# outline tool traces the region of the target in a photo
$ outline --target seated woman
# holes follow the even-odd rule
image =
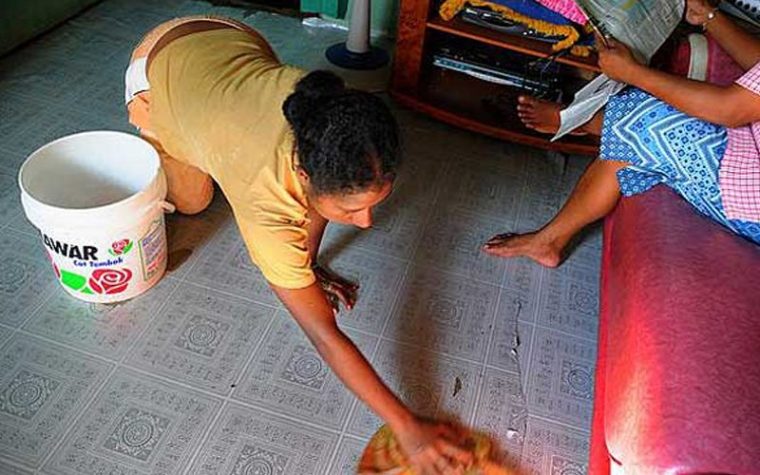
[[[211,202],[215,181],[227,197],[252,260],[335,374],[392,428],[412,463],[424,474],[458,473],[460,462],[469,462],[470,453],[458,447],[458,439],[449,427],[418,418],[388,388],[354,344],[338,327],[332,301],[339,300],[350,309],[354,302],[356,287],[316,266],[321,239],[328,220],[368,228],[372,223],[372,209],[390,194],[400,157],[398,127],[387,105],[375,95],[347,88],[336,75],[322,71],[309,73],[280,63],[268,43],[255,31],[244,24],[224,18],[190,17],[173,20],[150,31],[134,51],[126,77],[126,99],[131,123],[158,149],[168,182],[168,199],[184,214],[201,213]]]
[[[588,168],[563,208],[545,227],[533,233],[496,235],[484,245],[484,252],[501,257],[526,256],[547,267],[557,267],[561,261],[563,251],[572,237],[588,224],[605,216],[613,210],[621,195],[628,196],[643,192],[658,184],[668,185],[700,212],[742,237],[760,244],[760,41],[748,34],[706,0],[687,0],[686,20],[693,25],[701,25],[747,73],[734,84],[724,87],[682,78],[639,64],[626,46],[612,40],[609,49],[600,44],[599,64],[605,74],[632,87],[611,98],[604,111],[583,126],[580,132],[601,135],[600,156]],[[560,105],[522,96],[518,105],[518,113],[526,126],[545,133],[554,133],[558,130]]]

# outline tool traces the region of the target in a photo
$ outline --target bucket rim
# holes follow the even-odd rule
[[[91,131],[78,132],[61,137],[39,147],[27,156],[19,170],[17,179],[19,188],[23,196],[33,201],[35,205],[47,210],[52,211],[71,213],[73,215],[77,215],[99,211],[104,211],[121,206],[144,195],[160,176],[161,172],[161,166],[160,157],[155,148],[148,142],[139,136],[125,132],[110,130],[95,130]],[[137,140],[148,146],[155,161],[156,165],[152,178],[148,183],[146,187],[139,191],[121,200],[101,206],[86,208],[71,208],[56,206],[43,202],[36,198],[25,187],[23,181],[24,174],[32,158],[42,151],[59,143],[60,142],[90,135],[113,135],[126,137]]]

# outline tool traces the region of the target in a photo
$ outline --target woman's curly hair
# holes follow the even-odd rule
[[[294,92],[288,96],[283,105],[283,111],[294,133],[299,164],[310,178],[314,191],[319,194],[330,194],[360,192],[393,179],[400,160],[399,132],[397,123],[387,105],[379,98],[369,93],[346,87],[342,79],[329,71],[314,71],[303,77],[297,84]]]

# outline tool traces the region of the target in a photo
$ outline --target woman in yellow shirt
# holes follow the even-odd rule
[[[269,45],[256,31],[239,22],[223,18],[187,17],[164,23],[149,33],[134,51],[126,76],[126,99],[130,120],[159,151],[168,182],[169,198],[181,213],[194,214],[208,207],[216,181],[229,202],[250,255],[273,289],[337,376],[395,431],[403,448],[423,474],[458,474],[471,455],[458,446],[456,435],[446,426],[420,420],[390,391],[349,338],[337,327],[333,300],[339,300],[350,309],[354,303],[356,287],[316,266],[316,256],[328,220],[368,228],[372,223],[372,209],[391,193],[400,154],[397,125],[387,106],[375,95],[347,88],[337,76],[323,71],[308,73],[279,62]]]

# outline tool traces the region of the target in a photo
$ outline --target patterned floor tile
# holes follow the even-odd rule
[[[12,465],[8,462],[0,460],[0,472],[4,475],[33,475],[34,472],[30,470],[22,468]]]
[[[239,377],[248,358],[262,337],[274,314],[274,309],[185,283],[175,291],[126,360],[126,364],[222,395],[229,394],[235,381]]]
[[[599,304],[599,266],[591,263],[594,259],[586,259],[580,260],[571,258],[557,269],[546,269],[543,275],[540,299],[536,312],[537,324],[595,341],[598,322]]]
[[[557,332],[537,327],[533,340],[530,375],[526,390],[528,404],[533,413],[567,424],[587,429],[590,425],[593,397],[594,368],[596,349],[595,343]]]
[[[252,263],[245,245],[242,240],[240,233],[233,220],[224,224],[210,243],[200,254],[186,277],[188,281],[257,301],[268,305],[282,307],[281,303],[274,294],[263,275]]]
[[[323,360],[292,317],[283,311],[278,314],[263,343],[254,356],[238,387],[233,391],[233,398],[242,401],[318,424],[326,428],[339,431],[347,417],[354,398]],[[370,357],[377,343],[377,338],[356,332],[346,331],[349,337],[366,357]]]
[[[0,260],[4,269],[0,274],[0,322],[12,326],[18,326],[54,291],[63,292],[55,281],[55,275],[51,267],[41,240],[6,228],[0,234]]]
[[[25,50],[24,60],[42,63],[59,58],[68,58],[75,62],[88,62],[92,64],[102,65],[109,62],[114,52],[114,36],[100,34],[93,28],[76,18],[63,24],[46,34],[34,39]]]
[[[25,215],[23,211],[21,211],[14,217],[10,218],[8,224],[8,228],[31,236],[38,237],[40,233],[38,229],[33,226],[28,220]]]
[[[503,157],[506,151],[510,151],[516,148],[515,144],[507,144],[483,135],[470,133],[462,129],[435,120],[405,108],[399,107],[398,117],[404,125],[402,129],[404,133],[404,146],[408,156],[421,156],[442,164],[448,162],[453,162],[463,160],[477,160],[483,157],[495,156]]]
[[[20,134],[24,133],[35,121],[35,115],[39,113],[39,110],[35,108],[27,97],[4,92],[0,101],[0,148],[6,148],[13,145],[15,138]]]
[[[49,104],[70,105],[87,92],[83,88],[78,86],[84,83],[88,76],[88,71],[70,66],[71,58],[62,57],[44,58],[39,59],[32,57],[24,58],[20,51],[15,54],[17,60],[12,68],[6,67],[6,62],[0,69],[0,87],[5,94],[29,97],[45,101]],[[39,114],[38,118],[42,116],[51,117],[44,114]],[[34,84],[33,88],[29,88],[29,84]]]
[[[549,474],[568,475],[583,475],[588,473],[589,442],[587,433],[534,418],[529,416],[528,423],[528,430],[524,445],[521,465],[526,475],[545,475]]]
[[[498,296],[498,288],[484,283],[470,281],[459,276],[440,272],[434,268],[420,268],[412,271],[408,277],[392,317],[384,333],[386,337],[432,350],[476,361],[484,361]]]
[[[5,345],[0,353],[0,456],[36,468],[52,450],[82,410],[84,405],[104,381],[112,366],[107,363],[27,336],[16,335]]]
[[[527,418],[528,414],[524,396],[518,375],[488,368],[482,381],[481,398],[475,414],[475,427],[489,435],[494,445],[494,458],[508,466],[517,467],[521,458],[526,431]]]
[[[501,155],[471,157],[467,160],[457,160],[450,166],[442,187],[445,192],[440,195],[438,207],[449,211],[456,210],[488,216],[503,226],[511,226],[517,218],[520,194],[517,192],[522,189],[524,176],[521,172],[524,161]]]
[[[441,207],[434,214],[420,239],[420,244],[415,255],[415,262],[433,265],[441,270],[456,273],[474,279],[497,285],[502,282],[507,260],[491,256],[482,251],[483,244],[494,235],[504,231],[504,226],[490,217],[457,211],[448,211]]]
[[[520,373],[519,360],[527,355],[524,350],[530,338],[530,325],[519,320],[522,314],[532,311],[530,302],[523,300],[518,292],[510,290],[502,290],[493,329],[494,333],[489,353],[488,364],[513,373]]]
[[[145,294],[129,301],[115,304],[97,304],[80,301],[59,289],[53,294],[24,326],[24,330],[118,362],[140,334],[153,319],[157,310],[166,300],[171,291],[175,288],[177,281],[165,277],[158,285]]]
[[[521,309],[519,315],[519,320],[529,322],[535,322],[535,310],[538,302],[541,296],[542,289],[541,285],[543,274],[548,270],[527,258],[507,259],[506,266],[505,276],[502,283],[502,287],[513,292],[512,301],[518,300],[522,303]]]
[[[417,414],[436,419],[454,419],[465,422],[471,420],[479,379],[479,369],[477,365],[452,358],[428,353],[415,348],[383,340],[372,362],[375,369],[392,390]],[[352,416],[346,432],[359,437],[370,438],[382,424],[381,420],[364,405],[358,405]]]
[[[120,41],[132,45],[136,45],[140,38],[151,29],[161,23],[170,19],[175,16],[175,9],[179,2],[172,0],[158,3],[154,2],[142,2],[139,9],[135,9],[133,4],[123,0],[110,0],[86,11],[78,17],[79,23],[85,26],[91,31],[104,35],[115,37],[116,41]],[[213,10],[208,4],[206,11]]]
[[[195,262],[219,231],[231,225],[233,219],[221,192],[217,192],[209,209],[197,215],[189,216],[176,213],[167,215],[168,271],[173,277],[186,278]]]
[[[526,181],[520,197],[520,211],[513,231],[518,232],[532,231],[538,229],[547,223],[559,210],[569,194],[562,186],[562,179],[556,166],[544,159],[531,161],[526,164]]]
[[[349,437],[343,437],[339,444],[335,460],[334,460],[330,474],[339,475],[356,475],[359,461],[364,450],[369,441]]]
[[[3,346],[6,341],[10,338],[14,331],[14,329],[3,325],[0,325],[0,348]]]
[[[44,473],[59,475],[92,475],[106,473],[151,473],[178,474],[183,472],[200,441],[202,435],[221,406],[221,401],[194,391],[182,388],[120,367],[76,424],[64,442],[44,468]]]
[[[80,115],[87,115],[88,111],[97,110],[100,116],[98,120],[103,122],[102,128],[137,134],[137,129],[129,123],[127,112],[124,102],[124,81],[123,76],[129,62],[129,56],[125,57],[120,56],[119,67],[104,71],[99,71],[98,75],[90,78],[86,86],[88,94],[77,101],[75,111]]]
[[[22,212],[20,200],[20,192],[17,184],[17,168],[6,172],[0,168],[0,227],[8,223]],[[0,153],[3,163],[6,163],[7,152],[0,148]]]
[[[323,249],[330,247],[341,249],[348,246],[361,248],[381,254],[403,259],[411,258],[435,197],[436,183],[443,175],[441,164],[411,157],[401,170],[401,174],[395,183],[392,195],[375,209],[373,227],[367,231],[350,226],[332,224],[328,226]]]
[[[402,261],[370,254],[353,247],[335,253],[331,252],[324,253],[320,260],[328,265],[328,267],[350,281],[360,285],[357,303],[353,309],[348,311],[342,308],[338,318],[341,325],[379,335],[382,331],[384,325],[391,313],[403,280],[406,264]]]
[[[339,436],[324,430],[313,428],[256,410],[231,404],[225,408],[190,472],[199,475],[217,475],[221,474],[238,475],[249,474],[288,475],[292,474],[307,475],[323,475],[327,473],[327,466]]]

